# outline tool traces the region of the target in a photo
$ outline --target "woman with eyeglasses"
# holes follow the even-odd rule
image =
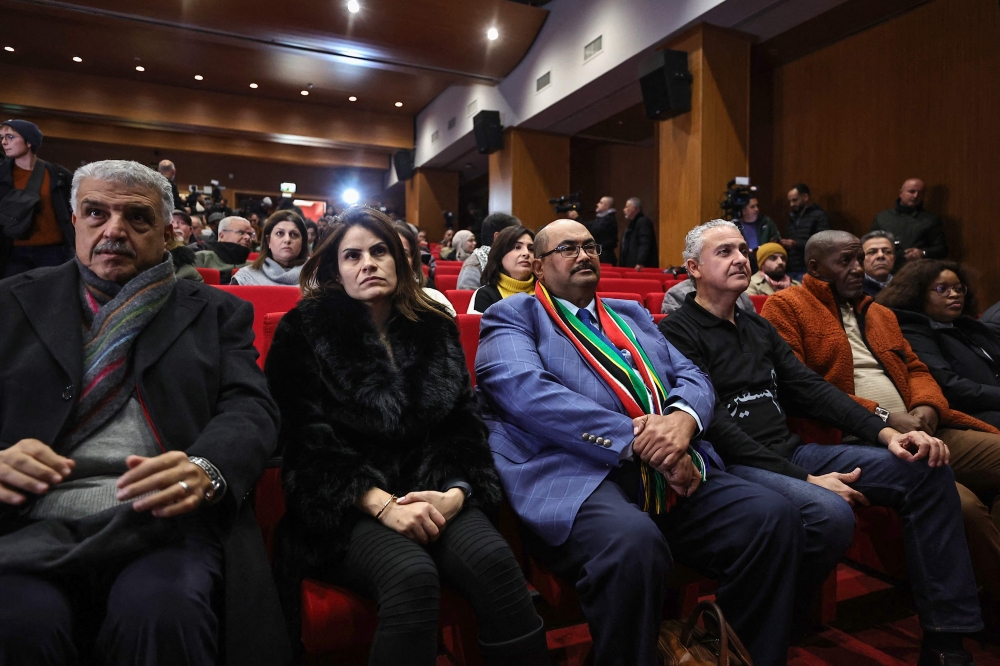
[[[503,299],[518,293],[533,293],[535,285],[532,263],[534,259],[534,233],[519,225],[506,228],[499,232],[493,241],[488,260],[482,273],[481,282],[482,286],[475,291],[470,301],[468,314],[481,314],[490,306]]]
[[[876,301],[894,310],[905,337],[922,362],[926,364],[952,408],[970,414],[1000,429],[1000,342],[988,328],[974,318],[978,314],[977,303],[966,269],[956,262],[941,260],[921,260],[907,263],[895,276],[890,284],[879,293]]]

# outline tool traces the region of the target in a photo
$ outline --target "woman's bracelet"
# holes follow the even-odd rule
[[[377,521],[390,503],[394,502],[398,499],[396,495],[392,494],[383,506],[374,517]]]

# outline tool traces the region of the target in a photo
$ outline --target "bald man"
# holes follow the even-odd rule
[[[176,168],[172,161],[164,159],[158,165],[157,170],[170,182],[173,196],[173,209],[184,209],[185,205],[184,201],[180,197],[176,183]]]
[[[585,223],[588,229],[593,235],[597,243],[601,245],[603,250],[600,259],[603,264],[618,265],[615,250],[618,243],[618,226],[613,198],[609,196],[602,196],[595,208],[595,218]]]
[[[921,178],[909,178],[903,184],[894,207],[880,212],[873,221],[870,231],[880,230],[890,232],[899,243],[895,266],[896,270],[906,261],[911,261],[923,258],[942,259],[948,256],[948,247],[941,219],[933,213],[924,209],[923,205],[926,186]]]

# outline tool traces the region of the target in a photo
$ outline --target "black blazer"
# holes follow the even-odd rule
[[[960,317],[950,327],[937,323],[922,313],[894,310],[905,337],[922,362],[926,364],[934,378],[940,386],[951,408],[967,413],[1000,428],[1000,342],[985,325],[967,316]]]
[[[593,220],[585,224],[597,243],[602,245],[602,255],[598,258],[602,262],[617,265],[615,250],[618,242],[618,225],[615,213],[610,212],[603,215],[598,216]]]
[[[653,222],[641,212],[630,223],[622,235],[620,254],[621,258],[619,265],[623,267],[634,267],[638,265],[646,267],[658,267],[658,251]]]
[[[219,504],[199,509],[217,529],[225,545],[226,609],[225,649],[230,663],[277,663],[285,658],[288,647],[260,533],[247,498],[276,445],[278,413],[256,361],[252,329],[253,306],[220,290],[182,279],[162,309],[137,339],[133,352],[137,391],[162,447],[205,457],[219,469],[227,483],[227,493]],[[28,437],[52,444],[67,427],[80,389],[82,373],[82,318],[79,294],[79,273],[74,261],[57,267],[37,269],[0,282],[0,450]],[[0,532],[5,520],[12,520],[10,512],[0,512]]]

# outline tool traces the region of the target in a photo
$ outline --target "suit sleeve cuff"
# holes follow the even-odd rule
[[[672,410],[680,410],[690,415],[695,420],[697,427],[697,432],[692,436],[692,440],[700,439],[704,431],[703,423],[695,410],[683,399],[677,399],[668,406],[668,413]]]

